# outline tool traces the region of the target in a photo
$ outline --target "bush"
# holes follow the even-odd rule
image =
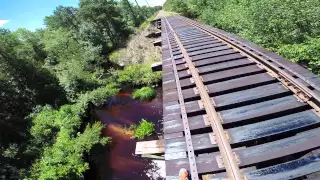
[[[131,128],[134,132],[134,136],[132,138],[142,139],[153,134],[155,131],[154,125],[155,126],[153,122],[149,122],[147,121],[148,120],[142,119],[139,125],[131,125],[130,130]]]
[[[89,91],[83,94],[79,95],[79,97],[76,104],[73,106],[76,106],[78,111],[79,112],[84,113],[90,102],[97,106],[101,105],[105,102],[106,102],[108,98],[113,96],[117,94],[119,91],[120,90],[115,83],[111,83],[103,87],[101,87],[96,89],[92,91]]]
[[[109,57],[109,60],[114,63],[119,64],[120,64],[119,60],[120,56],[123,51],[123,49],[121,49],[116,51],[115,51],[112,53],[111,54]]]
[[[320,38],[309,38],[305,43],[288,45],[284,45],[280,46],[278,50],[279,54],[291,60],[300,64],[306,65],[310,68],[308,69],[310,70],[319,75],[320,75],[320,59],[319,61],[320,53]]]
[[[156,95],[156,91],[153,88],[149,87],[144,87],[140,89],[139,89],[135,91],[134,91],[133,95],[133,99],[145,100],[149,100],[153,99]]]
[[[101,122],[96,122],[92,125],[86,125],[84,132],[79,132],[82,121],[77,111],[77,107],[73,105],[64,105],[58,111],[49,106],[41,107],[43,108],[38,107],[36,112],[30,116],[33,120],[34,125],[31,129],[31,133],[34,138],[33,140],[34,146],[33,150],[40,151],[36,153],[41,153],[41,158],[37,159],[31,170],[31,179],[62,179],[66,177],[74,177],[70,179],[77,179],[82,177],[82,173],[86,171],[89,167],[88,164],[83,157],[83,153],[89,153],[93,146],[100,144],[104,145],[110,141],[110,138],[105,137],[101,137],[101,132],[104,127]]]
[[[161,73],[159,72],[152,72],[151,65],[149,64],[133,64],[135,65],[130,65],[125,67],[124,70],[120,70],[113,72],[113,74],[117,80],[121,85],[141,86],[150,86],[158,83],[161,79]]]
[[[32,179],[63,179],[67,177],[70,179],[81,179],[85,171],[89,169],[89,165],[82,156],[86,153],[89,153],[92,148],[97,145],[105,145],[112,139],[108,137],[101,137],[101,132],[104,126],[101,122],[86,125],[85,129],[81,132],[81,126],[83,123],[81,117],[84,116],[89,103],[90,102],[97,106],[105,102],[107,98],[114,96],[119,90],[114,83],[80,95],[75,104],[65,105],[56,110],[50,106],[38,106],[35,110],[29,117],[32,118],[33,125],[31,129],[32,140],[33,146],[32,153],[42,154],[33,164],[30,177]]]

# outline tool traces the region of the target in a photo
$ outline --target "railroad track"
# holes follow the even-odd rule
[[[320,169],[320,117],[319,109],[320,101],[320,79],[315,75],[300,66],[286,60],[279,56],[241,38],[218,29],[207,26],[181,16],[174,16],[161,19],[161,26],[163,65],[163,94],[165,154],[167,179],[178,179],[179,168],[188,168],[191,180],[206,179],[252,180],[257,179],[305,179],[320,178],[317,174]]]

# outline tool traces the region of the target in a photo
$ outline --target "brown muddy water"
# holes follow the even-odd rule
[[[131,123],[139,123],[143,119],[154,122],[157,134],[161,132],[162,106],[162,88],[157,88],[157,96],[154,100],[147,102],[138,101],[131,98],[131,92],[125,92],[119,93],[116,97],[112,98],[108,106],[95,109],[96,116],[105,124],[105,128],[103,132],[104,136],[112,137],[112,143],[109,147],[104,149],[96,159],[96,166],[98,173],[94,179],[105,180],[158,180],[165,176],[164,167],[164,161],[158,160],[153,160],[134,155],[137,140],[131,139],[132,133],[125,129],[125,127],[129,127]],[[156,135],[147,138],[150,140],[158,139],[158,135]]]

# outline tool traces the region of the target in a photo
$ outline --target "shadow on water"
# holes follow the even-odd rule
[[[132,133],[124,128],[129,126],[133,123],[137,124],[143,119],[154,122],[156,125],[156,132],[160,133],[160,121],[162,118],[162,92],[161,88],[157,88],[157,96],[154,100],[147,102],[138,101],[131,98],[131,92],[122,92],[115,96],[106,107],[96,108],[95,112],[98,119],[99,119],[105,124],[105,128],[103,132],[104,136],[112,137],[112,144],[99,153],[99,156],[95,158],[95,165],[98,172],[97,173],[95,179],[104,180],[141,180],[160,179],[160,174],[164,177],[163,170],[164,162],[139,157],[134,155],[135,147],[137,140],[131,139]],[[148,140],[157,139],[156,135],[148,138]]]

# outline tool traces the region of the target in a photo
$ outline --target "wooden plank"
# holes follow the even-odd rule
[[[165,149],[164,148],[164,140],[155,140],[151,141],[147,141],[137,142],[136,145],[135,154],[139,155],[146,154],[160,154],[164,153]]]
[[[249,59],[237,59],[233,61],[228,61],[224,63],[215,64],[206,66],[204,66],[197,68],[199,72],[199,74],[203,74],[209,72],[214,72],[221,71],[233,68],[239,67],[240,66],[251,65],[255,64],[253,62],[248,60]]]
[[[164,91],[174,89],[176,88],[176,84],[175,80],[167,80],[169,81],[164,81],[162,87]]]
[[[163,120],[166,121],[179,120],[180,119],[181,121],[181,114],[179,113],[175,113],[171,114],[168,114],[163,116]]]
[[[203,80],[204,83],[213,82],[211,83],[216,82],[223,81],[224,79],[228,79],[232,78],[233,79],[237,77],[251,74],[256,73],[261,73],[266,71],[259,68],[255,65],[251,65],[249,66],[241,67],[227,70],[214,73],[206,74],[201,76]]]
[[[244,90],[236,92],[213,97],[215,104],[216,107],[221,107],[235,105],[240,104],[244,104],[250,102],[260,102],[259,99],[265,99],[271,97],[275,97],[287,94],[291,93],[290,92],[289,90],[285,88],[281,85],[277,83],[272,83],[274,84],[269,84],[257,87]]]
[[[251,104],[260,102],[264,100],[273,99],[277,97],[282,97],[291,94],[290,91],[277,83],[273,83],[275,84],[272,84],[261,86],[254,88],[227,94],[219,96],[215,96],[211,98],[213,99],[215,104],[213,104],[216,108],[221,109],[227,107],[234,107],[234,106],[238,107],[242,105]],[[199,106],[199,101],[191,101],[186,103],[185,102],[187,114],[188,113],[196,113],[203,110],[204,109]]]
[[[207,34],[200,31],[194,31],[196,32],[181,33],[179,33],[177,34],[180,40],[183,40],[189,37],[193,37],[204,36],[208,37],[208,36]]]
[[[212,138],[210,138],[210,133],[206,133],[202,134],[192,135],[192,140],[194,148],[195,151],[200,150],[212,148],[216,148],[217,146],[217,145],[212,143]],[[187,151],[186,144],[184,137],[177,137],[179,138],[166,139],[165,142],[165,153],[174,153],[183,152]]]
[[[224,179],[222,180],[227,179],[227,173],[225,172],[220,172],[222,173],[208,174],[202,176],[203,180],[213,180],[219,178]],[[254,167],[249,167],[240,169],[240,171],[246,173],[246,172],[250,172],[256,170],[256,167],[252,166]]]
[[[181,54],[173,56],[173,59],[177,60],[178,59],[182,59],[184,57],[182,56],[184,55]]]
[[[215,40],[215,38],[211,37],[203,37],[205,38],[200,38],[196,40],[186,41],[182,43],[185,47],[186,46],[193,44],[202,42]]]
[[[250,172],[246,173],[245,174],[248,180],[259,180],[263,179],[282,180],[287,180],[299,177],[320,171],[320,154],[313,154],[313,155],[296,160],[285,163],[280,164]]]
[[[177,57],[175,56],[179,56],[183,53],[181,51],[177,51],[172,53],[173,55],[173,56]]]
[[[221,56],[209,58],[201,60],[195,61],[194,62],[194,63],[196,67],[205,66],[212,64],[225,63],[225,62],[234,60],[238,59],[242,59],[247,58],[239,53],[232,53],[234,54],[229,54]]]
[[[169,133],[182,132],[183,130],[182,119],[181,118],[177,119],[168,121],[164,121],[163,124],[163,131],[165,134]],[[190,121],[188,122],[190,123]],[[190,124],[188,125],[190,126]],[[190,128],[191,130],[191,127]]]
[[[302,152],[320,147],[320,128],[315,129],[303,132],[291,137],[271,142],[243,149],[235,150],[235,152],[240,159],[241,163],[239,165],[244,166],[252,164],[256,164],[256,163],[287,156],[295,153]]]
[[[206,34],[200,31],[198,31],[196,32],[181,34],[177,34],[180,40],[180,41],[184,42],[182,41],[187,41],[191,39],[201,38],[206,37],[211,37]]]
[[[193,61],[197,61],[199,60],[211,58],[216,57],[222,56],[230,54],[236,53],[236,51],[232,49],[226,49],[228,50],[224,50],[210,53],[202,54],[193,56],[189,56],[191,57]]]
[[[191,38],[193,39],[198,38],[205,37],[209,37],[208,34],[206,34],[200,31],[193,33],[181,34],[177,34],[181,42],[182,41],[187,40]]]
[[[186,62],[185,61],[184,59],[179,59],[181,60],[177,60],[175,61],[178,67],[178,64],[182,64]]]
[[[206,41],[202,41],[188,45],[184,46],[186,50],[187,49],[188,51],[188,49],[195,48],[203,46],[210,44],[220,43],[222,42],[216,39],[210,39]]]
[[[224,124],[232,123],[242,121],[247,121],[256,118],[262,118],[263,116],[270,115],[284,111],[296,109],[306,106],[308,104],[297,101],[296,97],[295,97],[291,95],[289,96],[288,96],[271,100],[249,105],[231,109],[227,110],[221,111],[219,113],[223,120]]]
[[[165,103],[174,101],[178,101],[178,98],[177,89],[169,89],[171,90],[163,91],[163,102]]]
[[[163,107],[163,114],[164,116],[170,114],[180,113],[181,112],[180,107],[180,103],[179,105],[178,101],[173,101],[169,102],[164,102]]]
[[[163,82],[175,80],[174,75],[173,77],[173,72],[170,72],[162,74],[162,80]]]
[[[165,140],[179,138],[184,137],[182,130],[181,132],[171,133],[166,133],[164,134],[164,138]]]
[[[239,78],[234,79],[218,83],[207,85],[210,94],[214,93],[216,95],[220,94],[224,94],[236,91],[238,90],[247,89],[251,87],[257,87],[262,85],[272,83],[270,82],[275,82],[275,78],[271,77],[270,75],[266,73],[262,73],[262,74],[253,75]]]
[[[230,47],[226,45],[221,45],[223,46],[214,47],[206,49],[203,49],[195,51],[188,53],[190,57],[191,56],[195,56],[197,55],[209,53],[216,52],[224,50],[226,50],[230,49]]]
[[[213,83],[215,83],[225,81],[232,79],[238,78],[244,76],[248,76],[253,74],[257,74],[265,72],[266,71],[259,68],[255,65],[249,65],[251,66],[240,67],[223,71],[206,74],[201,76],[204,84]],[[189,78],[180,80],[181,84],[181,85],[184,89],[186,87],[190,87],[194,86],[194,83],[190,81],[192,80],[190,78],[188,79]]]
[[[198,173],[214,172],[217,171],[221,170],[224,168],[219,168],[215,158],[220,153],[211,153],[207,154],[202,154],[197,157],[196,156],[196,161],[198,169]],[[182,159],[172,160],[166,161],[166,175],[169,176],[178,176],[179,171],[181,168],[185,168],[188,169],[189,167],[189,163],[187,158]]]
[[[208,49],[216,47],[224,46],[227,44],[220,42],[216,43],[204,44],[205,45],[190,48],[186,48],[186,49],[188,53],[201,50],[206,49]]]
[[[168,160],[180,159],[187,158],[187,154],[184,150],[184,152],[172,153],[167,153],[165,154],[165,158],[166,162]]]
[[[182,64],[177,65],[177,70],[179,71],[183,70],[187,70],[188,69],[185,62]]]
[[[177,117],[177,119],[166,121],[163,122],[164,132],[165,133],[170,133],[179,132],[183,131],[183,127],[181,117],[179,120]],[[188,117],[188,119],[190,130],[202,129],[210,126],[210,125],[205,123],[203,116],[204,115],[200,115],[198,116]]]
[[[245,89],[256,87],[263,85],[268,84],[275,82],[276,82],[276,79],[271,77],[271,76],[266,73],[262,73],[262,74],[253,75],[234,79],[226,81],[208,85],[206,87],[208,88],[210,96],[211,95],[220,95],[238,91]],[[190,89],[184,89],[183,91],[183,95],[185,100],[189,100],[200,96],[195,94],[192,88]]]
[[[276,118],[261,122],[253,124],[238,127],[234,128],[228,129],[229,135],[230,133],[231,142],[234,143],[249,141],[258,139],[269,136],[283,133],[305,127],[320,123],[320,118],[310,110],[305,111]]]

